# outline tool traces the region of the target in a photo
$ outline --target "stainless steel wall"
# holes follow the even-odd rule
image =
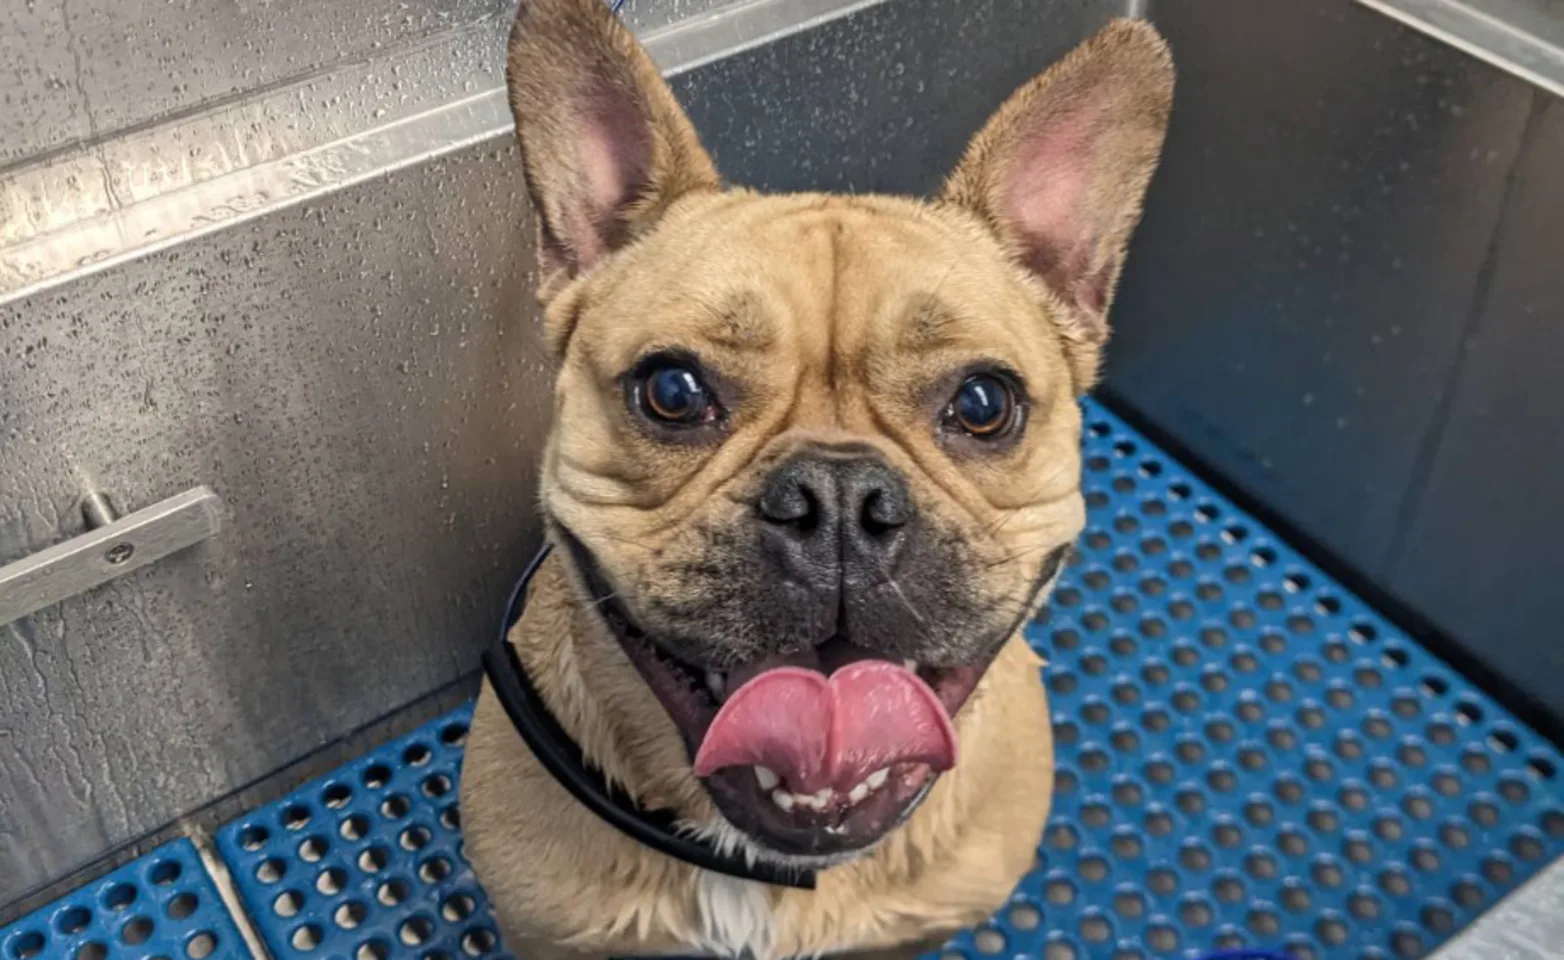
[[[124,131],[0,169],[0,564],[81,532],[77,498],[88,485],[106,491],[124,511],[206,483],[224,500],[224,530],[201,547],[0,629],[0,905],[471,672],[509,584],[535,541],[533,469],[547,414],[547,372],[535,335],[529,226],[497,81],[502,20],[477,22],[234,101],[204,102],[240,80],[224,76],[175,105],[139,93],[162,66],[127,47],[122,58],[89,58],[137,77],[86,88]],[[1128,4],[1122,2],[766,0],[730,7],[630,2],[727,173],[758,186],[922,190],[932,187],[1003,94]],[[232,27],[192,26],[192,54],[218,62]],[[344,25],[299,49],[331,60],[331,35],[351,54],[366,36]],[[381,14],[347,4],[308,13],[354,24]],[[83,90],[72,89],[28,104],[69,116]],[[167,162],[194,144],[220,156],[209,166]],[[112,44],[116,31],[152,29],[127,23],[64,42]],[[206,109],[149,125],[147,116],[189,102]],[[461,51],[446,73],[430,72],[431,51]],[[167,172],[128,194],[116,186],[152,168]],[[82,5],[83,16],[116,19],[122,12]],[[200,7],[173,13],[200,22]]]
[[[78,0],[16,0],[0,12],[0,165],[97,140],[135,127],[200,110],[215,103],[383,58],[387,50],[421,44],[436,44],[486,20],[505,25],[515,4],[506,0],[431,0],[421,3],[380,0],[323,3],[312,0],[278,0],[257,4],[116,0],[107,3]],[[640,30],[665,25],[717,8],[729,0],[636,0],[624,13]],[[341,92],[376,108],[397,101],[390,77],[380,83]]]
[[[1555,717],[1564,717],[1564,594],[1558,588],[1564,527],[1564,396],[1555,373],[1564,351],[1564,101],[1359,6],[1305,0],[1160,0],[1153,14],[1175,47],[1180,83],[1166,159],[1153,188],[1119,301],[1107,387],[1207,463],[1446,634]]]

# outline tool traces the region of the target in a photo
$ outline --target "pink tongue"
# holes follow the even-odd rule
[[[731,765],[764,765],[778,774],[791,792],[813,793],[827,787],[846,792],[877,770],[902,762],[924,762],[938,772],[953,767],[956,757],[956,737],[951,722],[934,692],[912,672],[886,660],[862,660],[838,669],[829,679],[815,670],[781,666],[764,672],[745,683],[727,700],[707,731],[695,758],[695,773],[702,778]]]

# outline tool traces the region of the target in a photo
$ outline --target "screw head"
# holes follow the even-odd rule
[[[106,551],[104,558],[111,564],[121,564],[127,561],[133,556],[135,548],[131,543],[121,542],[113,545]]]

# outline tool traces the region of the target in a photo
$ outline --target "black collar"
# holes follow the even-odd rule
[[[666,855],[708,871],[769,884],[804,889],[815,889],[815,872],[750,862],[741,855],[720,852],[707,842],[697,841],[679,831],[677,818],[672,810],[643,810],[621,789],[609,783],[599,770],[589,768],[581,750],[546,707],[507,637],[525,608],[529,584],[552,549],[546,544],[529,564],[511,594],[497,642],[482,655],[483,667],[492,687],[512,724],[545,769],[589,810],[627,836]]]

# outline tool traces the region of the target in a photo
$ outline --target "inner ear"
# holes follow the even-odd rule
[[[943,198],[978,214],[1005,243],[1018,261],[1063,301],[1069,313],[1060,322],[1068,338],[1078,346],[1079,366],[1095,368],[1095,348],[1106,338],[1108,313],[1130,236],[1140,216],[1144,195],[1160,154],[1171,109],[1173,70],[1167,45],[1148,23],[1119,19],[1011,96],[977,135],[945,186]]]
[[[719,177],[688,120],[644,49],[602,0],[523,0],[511,35],[507,70],[508,90],[531,198],[539,220],[541,264],[545,291],[560,277],[579,277],[650,226],[676,199],[692,191],[719,188]]]

